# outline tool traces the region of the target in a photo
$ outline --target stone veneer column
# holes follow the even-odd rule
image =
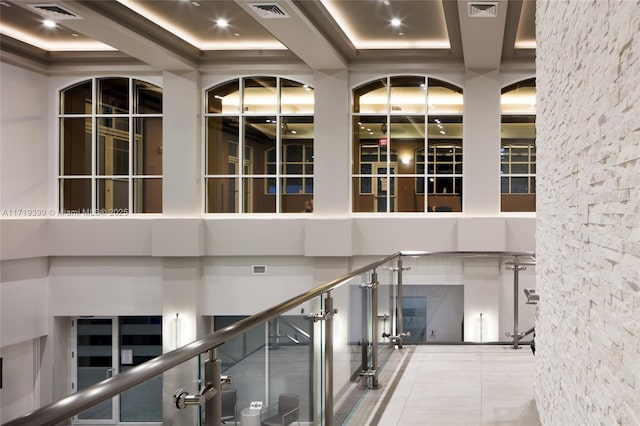
[[[537,143],[538,151],[537,224],[537,286],[541,299],[538,309],[536,345],[537,379],[536,400],[542,424],[555,425],[617,424],[640,425],[640,6],[637,1],[611,0],[607,1],[537,1]]]

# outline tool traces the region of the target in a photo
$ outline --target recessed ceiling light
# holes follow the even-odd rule
[[[78,37],[80,36],[76,33],[72,33],[72,36],[74,37]]]
[[[392,18],[394,19],[391,19],[391,25],[395,27],[399,27],[401,24],[402,23],[400,19],[396,18]]]
[[[48,19],[43,21],[44,26],[48,28],[55,28],[56,26],[56,22]]]
[[[221,18],[216,20],[216,24],[220,27],[224,28],[228,26],[229,22],[225,19],[224,19]]]
[[[235,38],[236,37],[240,37],[240,33],[236,33],[238,32],[234,33]]]
[[[405,34],[403,32],[399,32],[398,34],[399,36],[403,36]]]
[[[196,7],[199,7],[200,5],[200,3],[196,1],[192,1],[191,4]]]

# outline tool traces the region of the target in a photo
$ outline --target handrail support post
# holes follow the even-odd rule
[[[324,395],[325,405],[324,409],[325,413],[325,426],[333,426],[333,415],[334,411],[333,396],[333,319],[334,308],[333,307],[333,299],[329,291],[327,292],[327,296],[325,297],[324,308],[325,313],[329,313],[326,317],[324,322],[325,328],[325,345],[324,349],[325,361],[325,384]]]
[[[213,397],[205,401],[205,426],[216,426],[221,424],[222,410],[222,393],[221,370],[221,360],[216,357],[216,350],[215,348],[208,351],[209,356],[204,365],[205,375],[205,387],[213,387],[218,390]]]

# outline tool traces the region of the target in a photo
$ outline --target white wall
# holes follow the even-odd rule
[[[80,316],[159,315],[162,311],[162,280],[161,259],[130,257],[101,257],[97,258],[67,257],[55,257],[50,259],[49,276],[49,289],[50,316]]]
[[[33,339],[48,334],[47,326],[49,316],[47,278],[48,258],[33,258],[10,261],[3,261],[0,265],[0,347],[6,346]]]
[[[0,93],[0,107],[2,114],[2,124],[0,128],[0,206],[3,210],[3,219],[9,216],[20,217],[25,211],[14,212],[10,209],[38,209],[38,211],[29,210],[31,214],[41,216],[40,211],[46,212],[48,200],[47,196],[52,174],[49,168],[49,159],[52,152],[48,137],[49,97],[54,95],[47,89],[48,80],[46,76],[22,69],[2,62],[0,66]]]
[[[536,342],[537,386],[536,400],[542,423],[556,425],[579,424],[640,425],[640,70],[640,9],[637,2],[612,0],[607,2],[537,2],[538,175],[537,282],[540,295]]]
[[[3,387],[0,391],[0,422],[4,423],[18,416],[31,411],[37,407],[37,392],[35,380],[36,375],[34,353],[34,340],[27,340],[22,342],[11,345],[0,347],[0,356],[3,360]]]

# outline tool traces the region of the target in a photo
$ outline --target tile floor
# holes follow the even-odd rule
[[[528,346],[515,350],[511,346],[491,345],[484,346],[474,345],[442,346],[427,345],[406,347],[404,370],[397,370],[396,376],[387,378],[386,388],[374,392],[385,392],[376,408],[368,410],[368,419],[354,417],[347,423],[353,425],[406,426],[415,425],[430,426],[477,425],[507,426],[539,426],[540,422],[534,399],[535,369],[534,357]]]

